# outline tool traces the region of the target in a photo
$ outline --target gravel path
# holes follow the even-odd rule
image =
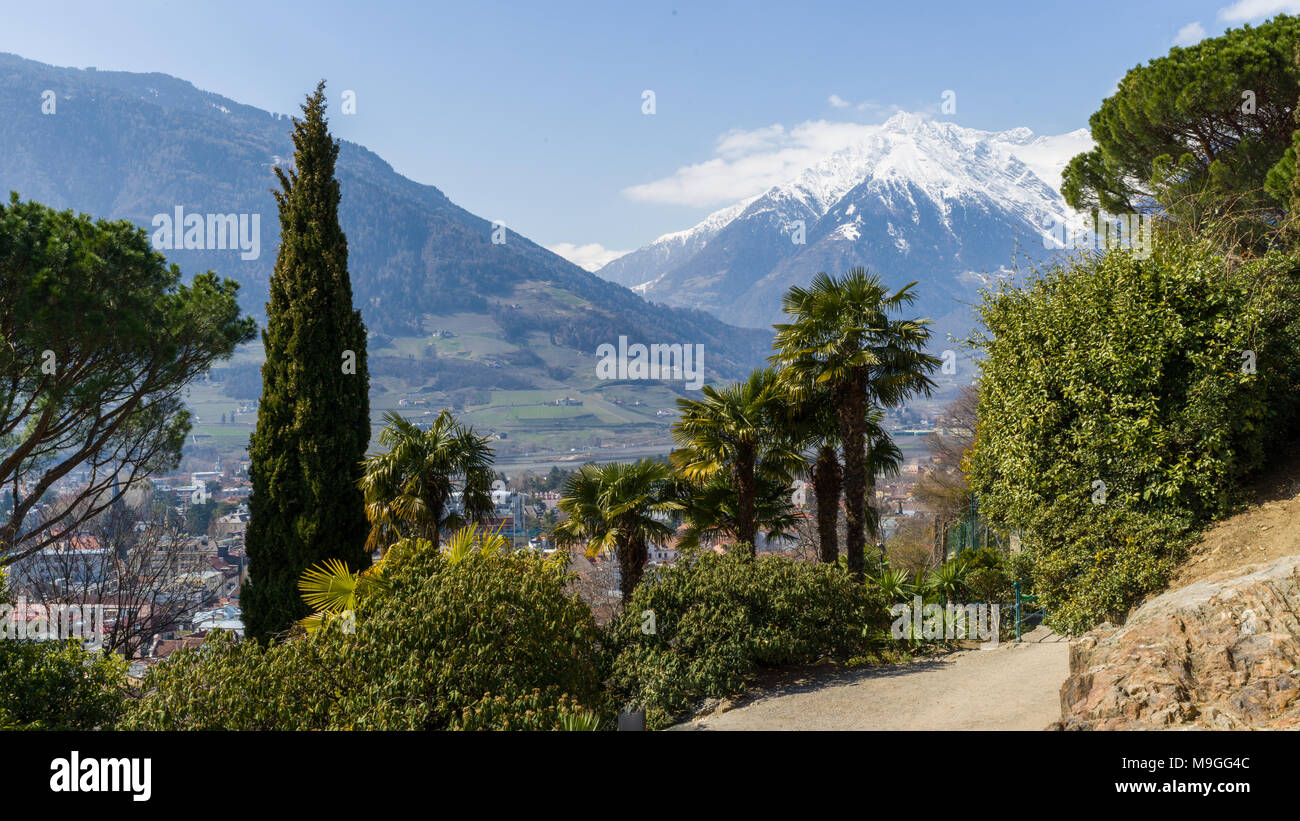
[[[855,670],[810,668],[767,683],[741,707],[705,716],[673,728],[679,730],[1041,730],[1060,718],[1059,690],[1068,673],[1068,641],[1040,627],[1021,643],[1005,642],[995,649],[962,651],[937,658],[890,666]]]

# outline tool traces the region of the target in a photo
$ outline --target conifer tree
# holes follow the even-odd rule
[[[328,131],[323,80],[303,106],[303,119],[293,119],[294,167],[287,172],[276,167],[281,242],[271,282],[264,342],[263,388],[256,429],[250,440],[251,515],[246,537],[250,575],[240,597],[248,637],[264,641],[283,631],[309,612],[299,595],[297,581],[304,568],[333,557],[358,570],[371,564],[365,548],[368,526],[358,482],[370,434],[365,330],[359,311],[353,309],[346,239],[337,221],[341,190],[334,171],[339,147]]]

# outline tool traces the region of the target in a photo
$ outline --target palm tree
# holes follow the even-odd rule
[[[866,498],[873,478],[868,475],[869,409],[893,406],[918,393],[928,395],[935,385],[928,375],[940,362],[923,352],[930,335],[927,320],[890,318],[890,313],[915,301],[914,282],[891,294],[880,279],[859,266],[838,279],[819,272],[808,288],[792,287],[783,298],[783,311],[794,319],[790,324],[778,324],[772,360],[785,368],[785,381],[795,390],[825,389],[837,414],[838,433],[843,456],[843,485],[847,531],[846,544],[848,569],[859,579],[864,574],[866,538],[871,527]]]
[[[787,397],[775,370],[767,368],[755,371],[745,380],[721,389],[708,386],[702,388],[703,400],[677,399],[681,414],[672,431],[674,440],[681,447],[671,454],[672,461],[686,479],[704,484],[724,476],[730,481],[736,495],[734,536],[753,556],[757,525],[757,485],[759,481],[774,482],[787,488],[802,467],[802,457],[797,443],[788,436],[784,425]]]
[[[364,496],[366,515],[372,525],[366,546],[371,550],[385,549],[400,539],[409,537],[429,539],[435,549],[439,547],[441,530],[458,528],[468,520],[480,521],[494,510],[491,494],[493,456],[486,437],[479,437],[444,410],[432,423],[428,430],[422,430],[396,413],[385,413],[385,426],[379,434],[380,444],[388,448],[387,452],[369,455],[363,463],[364,474],[359,484]],[[455,510],[455,494],[461,493],[461,513]]]
[[[815,502],[818,539],[818,559],[824,563],[836,563],[839,554],[838,525],[842,480],[842,466],[838,456],[839,434],[838,422],[830,393],[816,384],[796,385],[790,371],[780,371],[779,378],[787,383],[787,394],[790,398],[784,423],[789,435],[807,452],[808,461],[801,471],[810,478]]]
[[[789,393],[798,400],[791,404],[791,414],[787,422],[791,437],[804,445],[809,460],[803,469],[811,480],[816,506],[819,560],[824,563],[836,563],[839,553],[838,531],[843,469],[839,456],[840,436],[837,413],[829,393],[820,386],[812,385],[804,389],[794,386]],[[875,477],[897,475],[903,463],[902,453],[882,426],[883,414],[879,409],[868,409],[866,425],[865,473],[868,479],[868,498],[873,491]],[[866,509],[867,534],[874,538],[878,535],[879,516],[869,504]],[[789,379],[787,372],[782,372],[783,378]]]
[[[730,536],[740,544],[737,511],[738,497],[728,477],[720,474],[704,482],[693,482],[680,477],[668,485],[668,495],[681,503],[685,529],[681,532],[679,544],[683,547],[696,548],[704,541]],[[760,476],[756,481],[755,515],[756,527],[771,537],[782,536],[793,531],[798,523],[790,486]]]
[[[304,570],[298,581],[298,587],[304,601],[314,612],[297,623],[311,632],[323,627],[335,618],[353,616],[361,600],[389,589],[389,583],[384,575],[385,564],[383,559],[362,570],[352,572],[342,560],[332,558]]]
[[[634,463],[586,464],[568,479],[558,508],[569,516],[554,529],[557,542],[568,545],[586,541],[588,556],[612,552],[619,563],[622,600],[626,603],[642,576],[650,543],[666,540],[673,535],[673,528],[659,517],[680,508],[681,504],[668,496],[667,487],[673,476],[672,469],[664,463],[643,459]]]

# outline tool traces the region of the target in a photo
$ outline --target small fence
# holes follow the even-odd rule
[[[1022,594],[1019,581],[1013,582],[1014,596],[1013,608],[1015,624],[1015,638],[1017,642],[1021,641],[1022,628],[1027,625],[1031,625],[1031,629],[1041,623],[1045,615],[1045,609],[1040,606],[1036,595],[1028,594]]]

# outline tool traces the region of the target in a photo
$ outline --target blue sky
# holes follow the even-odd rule
[[[856,124],[879,123],[897,109],[936,114],[944,90],[956,91],[957,113],[942,118],[989,131],[1025,126],[1042,135],[1079,129],[1126,70],[1187,42],[1283,11],[1300,12],[1300,0],[1192,0],[1057,2],[723,2],[505,3],[341,2],[102,3],[12,3],[0,13],[0,50],[57,65],[171,73],[200,87],[272,111],[295,112],[304,94],[323,76],[336,106],[343,89],[356,91],[357,114],[331,118],[337,135],[369,146],[407,177],[438,186],[456,202],[487,219],[499,219],[543,245],[593,246],[573,255],[589,262],[605,251],[632,249],[751,193],[780,169],[833,149]],[[654,91],[655,114],[642,114],[645,90]]]

